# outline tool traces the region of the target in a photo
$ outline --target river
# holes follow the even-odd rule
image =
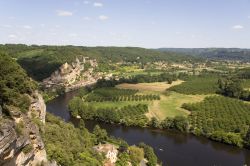
[[[141,142],[148,144],[154,148],[155,152],[160,160],[162,161],[164,166],[168,165],[173,166],[237,166],[250,165],[250,150],[242,149],[235,147],[212,141],[202,137],[198,137],[188,134],[184,134],[177,132],[166,132],[158,130],[146,129],[135,127],[125,127],[117,125],[113,125],[97,122],[89,121],[85,123],[87,128],[91,131],[94,125],[98,123],[102,128],[106,129],[109,134],[110,135],[121,138],[127,141],[130,145],[137,144]],[[72,91],[58,97],[51,101],[47,105],[47,111],[62,118],[66,121],[72,121],[68,110],[67,105],[70,99],[75,95],[76,95],[77,91]]]

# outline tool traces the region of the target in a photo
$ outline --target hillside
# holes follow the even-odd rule
[[[30,164],[33,165],[40,164],[47,161],[45,147],[40,135],[40,128],[45,122],[46,107],[42,97],[36,90],[36,84],[29,78],[21,67],[13,60],[9,57],[5,55],[0,54],[0,123],[0,165],[26,165]]]
[[[157,50],[159,51],[166,52],[181,53],[187,55],[192,55],[197,57],[204,58],[212,60],[228,60],[235,61],[250,62],[250,49],[229,48],[161,48]]]
[[[144,64],[148,62],[166,61],[171,62],[196,61],[200,61],[200,59],[189,56],[188,57],[177,53],[163,52],[158,51],[149,49],[134,47],[93,47],[71,46],[41,46],[33,45],[29,46],[21,44],[8,44],[4,45],[0,45],[0,52],[4,52],[11,56],[11,57],[16,58],[18,63],[28,72],[28,75],[37,80],[40,81],[45,78],[49,77],[52,72],[59,68],[62,64],[66,62],[70,62],[74,61],[76,57],[83,56],[89,57],[95,59],[102,64],[101,68],[109,68],[109,64],[105,63],[108,61],[112,63],[123,62],[129,62],[141,64]]]

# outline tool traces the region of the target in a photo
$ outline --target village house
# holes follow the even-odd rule
[[[92,147],[95,148],[93,149],[100,153],[104,153],[106,157],[109,161],[109,162],[113,164],[114,163],[118,160],[117,159],[118,151],[116,146],[111,144],[102,144]]]

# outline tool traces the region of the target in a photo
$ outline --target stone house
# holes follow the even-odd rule
[[[116,146],[111,144],[101,144],[93,147],[94,149],[95,150],[100,153],[104,153],[106,157],[110,162],[111,163],[115,163],[117,160],[118,151]]]

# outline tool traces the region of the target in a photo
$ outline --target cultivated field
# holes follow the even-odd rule
[[[161,99],[147,102],[149,106],[149,113],[146,115],[150,118],[155,117],[160,120],[162,120],[166,118],[167,117],[174,117],[180,115],[185,116],[189,115],[189,111],[186,110],[180,107],[185,103],[190,103],[202,101],[207,95],[190,95],[182,94],[175,92],[166,92],[166,90],[173,86],[178,85],[183,83],[185,81],[179,80],[178,81],[174,81],[172,84],[168,84],[164,82],[147,83],[129,84],[126,83],[115,86],[118,88],[127,89],[134,89],[139,90],[139,93],[142,94],[155,93],[159,94]]]
[[[167,89],[173,86],[178,85],[184,82],[185,81],[179,80],[177,81],[175,81],[171,84],[167,84],[166,82],[162,82],[146,83],[130,84],[126,83],[120,84],[116,86],[117,88],[126,89],[134,89],[142,91],[150,91],[163,92]]]
[[[182,104],[187,103],[192,103],[201,101],[207,96],[205,95],[187,95],[174,92],[169,92],[169,94],[167,95],[162,94],[161,96],[161,100],[155,101],[154,100],[152,105],[149,105],[149,113],[146,115],[150,118],[152,117],[156,117],[160,120],[162,120],[166,118],[167,117],[173,117],[178,116],[180,115],[185,116],[189,115],[190,112],[182,108],[181,109]]]

